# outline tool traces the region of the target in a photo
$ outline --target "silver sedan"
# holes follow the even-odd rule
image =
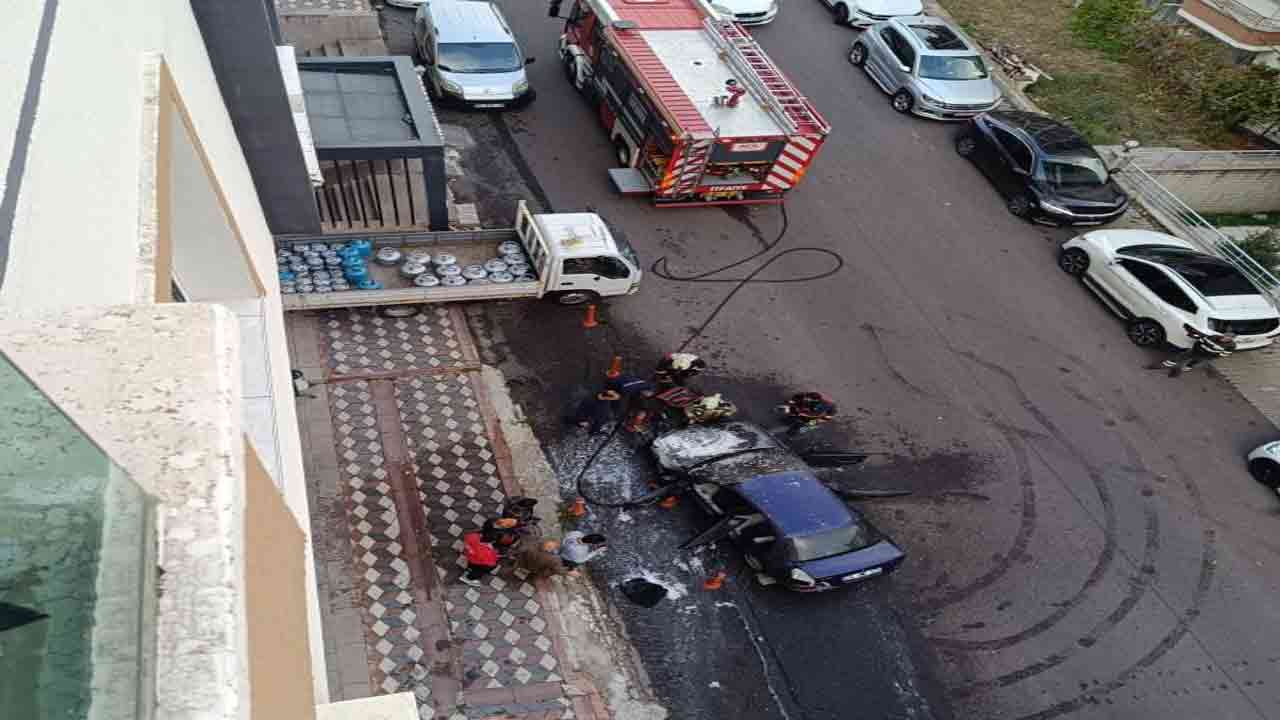
[[[877,85],[890,96],[893,108],[898,112],[945,120],[967,119],[995,108],[1001,101],[1001,94],[991,77],[980,51],[958,30],[939,18],[920,16],[892,19],[872,26],[852,44],[849,54],[849,62],[864,69]]]

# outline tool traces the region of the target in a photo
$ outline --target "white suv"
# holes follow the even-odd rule
[[[1143,347],[1158,347],[1166,343],[1185,349],[1194,345],[1183,325],[1206,335],[1234,334],[1238,350],[1258,348],[1270,344],[1280,332],[1280,312],[1238,269],[1220,258],[1197,251],[1190,244],[1169,235],[1143,230],[1099,230],[1075,237],[1063,245],[1057,262],[1062,270],[1081,279],[1112,311],[1127,321],[1127,335],[1132,342]]]

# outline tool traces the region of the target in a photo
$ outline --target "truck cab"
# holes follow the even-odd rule
[[[543,269],[546,282],[544,296],[564,305],[574,305],[592,302],[601,297],[630,294],[638,290],[642,272],[637,254],[625,239],[611,232],[600,217],[593,213],[529,214],[522,204],[518,213],[516,229],[536,266]]]

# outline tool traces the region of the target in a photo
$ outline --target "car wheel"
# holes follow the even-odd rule
[[[1087,270],[1090,264],[1090,258],[1086,252],[1078,248],[1065,248],[1059,253],[1058,264],[1060,269],[1070,275],[1078,277],[1083,275]]]
[[[957,138],[955,142],[955,148],[957,153],[962,157],[971,157],[977,149],[977,142],[971,135],[965,134]]]
[[[860,67],[864,66],[867,58],[867,51],[865,46],[860,42],[852,44],[849,55],[849,61],[854,65]]]
[[[1147,348],[1162,346],[1165,342],[1166,338],[1164,330],[1160,324],[1153,320],[1144,318],[1131,321],[1128,325],[1126,332],[1129,339],[1137,346]]]
[[[597,294],[591,291],[563,291],[549,295],[548,298],[552,301],[562,306],[576,306],[595,302],[600,298]]]
[[[615,139],[615,151],[617,159],[621,167],[631,167],[631,149],[621,137]]]
[[[1250,461],[1248,467],[1251,474],[1257,481],[1266,487],[1275,490],[1280,488],[1280,465],[1273,461],[1265,459],[1259,458]]]
[[[847,4],[843,3],[838,3],[834,9],[834,22],[838,25],[848,25],[850,17],[850,10]]]
[[[578,76],[575,58],[571,53],[565,53],[563,57],[563,62],[566,78],[572,87],[581,92],[582,88],[578,81]]]
[[[914,103],[914,99],[909,91],[903,89],[894,94],[891,99],[891,105],[895,111],[905,114],[910,112]]]
[[[1030,215],[1033,206],[1030,200],[1026,195],[1018,194],[1009,198],[1006,203],[1008,211],[1013,215],[1020,218],[1026,218]]]

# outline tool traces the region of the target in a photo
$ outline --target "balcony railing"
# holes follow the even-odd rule
[[[1252,29],[1264,32],[1280,32],[1280,6],[1272,6],[1271,16],[1266,16],[1239,0],[1201,0],[1207,5],[1231,17],[1240,23]]]
[[[153,500],[6,358],[0,354],[0,698],[5,718],[151,718],[152,697],[156,548]]]

